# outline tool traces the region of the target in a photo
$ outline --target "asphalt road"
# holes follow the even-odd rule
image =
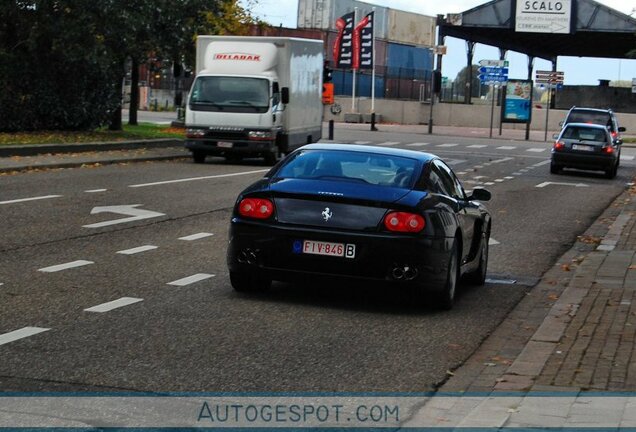
[[[182,161],[120,165],[27,173],[0,177],[0,389],[10,390],[269,391],[427,391],[445,379],[448,371],[458,366],[500,322],[536,281],[630,182],[634,173],[636,150],[623,149],[623,163],[617,178],[609,181],[594,173],[573,173],[557,176],[548,173],[549,144],[342,130],[336,135],[340,141],[409,148],[437,153],[450,163],[468,188],[483,184],[495,196],[488,205],[494,217],[489,282],[485,287],[463,289],[456,308],[447,313],[412,305],[398,293],[377,287],[332,284],[327,286],[276,284],[270,294],[242,295],[232,292],[224,262],[230,211],[238,192],[268,169],[258,160],[232,165],[211,157],[204,166]]]

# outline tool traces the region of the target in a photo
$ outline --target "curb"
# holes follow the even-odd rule
[[[151,157],[132,158],[116,159],[110,159],[76,162],[66,162],[14,167],[0,168],[0,173],[13,173],[33,171],[44,170],[76,168],[86,166],[96,166],[113,165],[127,163],[138,163],[156,161],[164,161],[184,159],[190,159],[190,155],[182,155],[159,156]]]
[[[131,150],[145,148],[162,148],[183,146],[184,140],[172,138],[166,139],[141,140],[129,141],[105,142],[100,142],[77,144],[40,144],[17,146],[0,146],[0,157],[23,156],[30,156],[54,153],[76,153],[96,151],[127,150]]]

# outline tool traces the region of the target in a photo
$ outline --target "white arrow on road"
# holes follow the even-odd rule
[[[535,187],[539,188],[543,188],[549,185],[560,185],[564,186],[585,187],[589,187],[589,185],[581,183],[575,183],[555,182],[545,182],[540,184],[535,186]]]
[[[86,228],[98,228],[118,224],[131,222],[146,219],[164,216],[165,214],[148,210],[138,209],[142,204],[136,204],[132,205],[107,206],[99,207],[92,208],[91,214],[108,213],[112,213],[126,215],[130,217],[111,220],[82,226]]]

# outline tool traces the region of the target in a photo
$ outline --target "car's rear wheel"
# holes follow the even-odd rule
[[[252,273],[242,273],[230,271],[230,281],[234,290],[238,292],[260,292],[268,290],[271,286],[272,280],[261,275]]]
[[[448,310],[452,309],[454,303],[458,280],[459,271],[458,262],[458,242],[455,240],[451,251],[447,268],[446,282],[443,289],[436,297],[436,306],[444,310]]]
[[[281,157],[282,156],[280,151],[277,146],[274,151],[266,153],[265,157],[264,158],[267,165],[275,165]]]
[[[193,159],[195,163],[199,163],[200,164],[204,163],[206,158],[206,154],[202,151],[198,150],[196,150],[192,152]]]
[[[613,167],[605,171],[605,177],[609,179],[611,179],[615,178],[617,174],[618,164],[615,164]]]
[[[489,251],[489,233],[487,232],[482,234],[480,249],[480,253],[479,264],[478,268],[474,271],[466,275],[466,281],[474,285],[481,286],[485,284],[487,270]]]
[[[552,161],[550,165],[550,173],[553,174],[559,174],[561,173],[563,168],[559,165]]]

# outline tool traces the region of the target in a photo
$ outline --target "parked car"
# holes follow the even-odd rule
[[[588,170],[603,170],[607,178],[614,178],[617,172],[620,154],[620,145],[613,139],[609,130],[603,125],[583,123],[567,123],[557,137],[551,152],[551,160],[550,171],[554,174],[560,173],[563,168],[574,168]]]
[[[415,151],[342,144],[311,144],[296,150],[238,196],[232,216],[227,261],[232,287],[238,291],[257,291],[269,288],[272,280],[293,281],[322,277],[364,281],[380,281],[413,289],[436,301],[439,306],[447,309],[453,306],[458,279],[463,276],[474,284],[485,284],[492,216],[481,202],[489,200],[491,195],[486,189],[476,188],[468,196],[450,167],[435,155]]]

